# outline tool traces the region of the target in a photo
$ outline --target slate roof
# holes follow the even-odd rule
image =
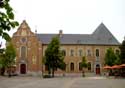
[[[106,27],[102,22],[92,34],[62,34],[62,38],[61,36],[60,39],[61,44],[84,44],[99,45],[120,45],[120,44],[117,40],[112,34]],[[49,44],[51,40],[54,36],[58,35],[60,34],[37,34],[38,39],[44,44]]]

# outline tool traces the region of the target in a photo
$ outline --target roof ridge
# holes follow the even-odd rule
[[[64,35],[92,35],[90,34],[65,34],[67,33],[63,34]],[[43,35],[41,34],[48,35],[51,34],[49,35],[54,34],[59,34],[57,33],[38,33],[36,34],[40,34]]]

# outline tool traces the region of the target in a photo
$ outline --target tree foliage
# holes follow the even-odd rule
[[[83,56],[82,59],[82,65],[81,63],[82,67],[86,68],[87,66],[87,62],[85,56]]]
[[[45,52],[45,55],[43,59],[45,60],[43,60],[44,64],[48,67],[48,74],[52,73],[53,78],[54,77],[54,73],[55,69],[59,68],[60,69],[64,70],[66,65],[65,64],[63,60],[64,60],[64,57],[61,51],[60,50],[60,42],[58,37],[53,37],[52,40],[48,46]]]
[[[122,45],[120,47],[120,52],[121,50],[120,55],[121,63],[124,64],[125,64],[125,40],[123,40]]]
[[[105,55],[105,64],[111,66],[115,65],[116,64],[120,64],[121,62],[118,54],[115,54],[112,48],[108,48],[110,49],[107,49],[107,51]]]
[[[4,71],[2,71],[2,74],[4,74],[4,73],[5,69],[10,67],[14,65],[15,63],[16,52],[14,47],[13,47],[12,43],[9,43],[5,50],[5,53],[1,53],[0,56],[0,69],[3,69]]]
[[[9,43],[6,48],[5,52],[6,66],[9,67],[15,64],[16,51],[12,43]]]
[[[9,0],[0,0],[0,36],[3,36],[1,37],[8,41],[10,40],[10,37],[8,33],[6,32],[9,31],[10,31],[12,27],[13,28],[14,28],[19,25],[17,21],[14,21],[14,15],[13,10],[9,3]]]
[[[85,56],[84,57],[83,55],[81,64],[82,70],[82,76],[85,77],[84,67],[85,68],[87,68],[87,62]]]
[[[4,67],[3,63],[4,61],[5,56],[4,51],[4,49],[0,49],[0,68]]]
[[[115,53],[116,59],[114,62],[115,65],[120,65],[121,64],[120,53]]]

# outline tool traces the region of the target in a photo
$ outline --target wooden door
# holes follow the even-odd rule
[[[98,63],[96,66],[96,74],[100,74],[100,65]]]
[[[20,67],[20,73],[22,74],[26,74],[26,64],[21,64]]]

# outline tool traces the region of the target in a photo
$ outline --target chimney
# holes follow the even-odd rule
[[[59,37],[62,37],[63,33],[63,31],[61,30],[59,30]]]
[[[37,26],[35,26],[35,34],[37,34]]]
[[[37,28],[35,31],[35,34],[37,34]]]

